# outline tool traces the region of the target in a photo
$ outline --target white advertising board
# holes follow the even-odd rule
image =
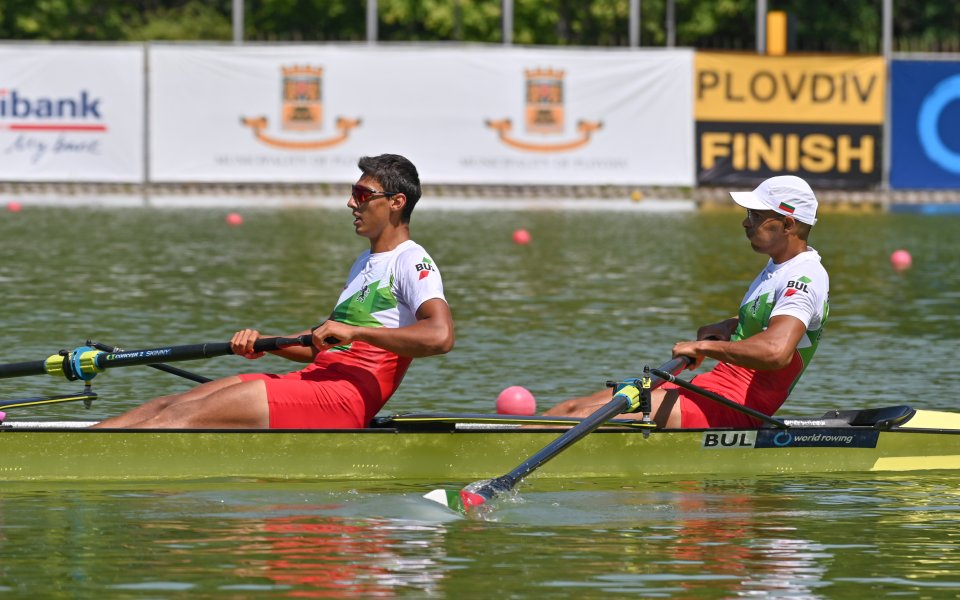
[[[0,46],[0,181],[85,181],[135,183],[142,182],[144,177],[144,49],[138,46],[79,46],[13,44]]]
[[[342,46],[153,46],[149,49],[150,95],[150,179],[159,182],[354,182],[358,157],[390,152],[405,155],[417,165],[424,183],[590,185],[613,184],[690,185],[694,183],[692,50],[654,51]]]

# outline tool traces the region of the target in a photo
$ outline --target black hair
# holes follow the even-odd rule
[[[421,186],[417,170],[413,163],[403,156],[392,154],[384,154],[374,157],[361,157],[357,164],[364,176],[374,178],[386,191],[403,193],[406,198],[406,203],[401,215],[401,222],[409,223],[413,210],[421,195]]]

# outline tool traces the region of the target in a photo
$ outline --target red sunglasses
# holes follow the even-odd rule
[[[352,197],[359,205],[370,201],[378,196],[389,197],[399,194],[401,192],[394,192],[375,190],[356,184],[352,185]]]

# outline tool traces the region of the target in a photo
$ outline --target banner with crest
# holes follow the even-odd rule
[[[618,50],[331,46],[157,46],[150,49],[150,172],[153,182],[352,182],[357,176],[356,161],[361,156],[388,152],[407,155],[418,167],[426,183],[575,185],[630,184],[689,186],[694,184],[693,103],[692,91],[693,51],[687,50],[628,51]]]

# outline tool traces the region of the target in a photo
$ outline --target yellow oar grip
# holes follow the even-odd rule
[[[104,353],[97,350],[87,350],[80,354],[79,359],[75,359],[75,365],[79,365],[79,372],[86,375],[94,375],[103,371],[97,364],[96,359],[99,355]]]
[[[634,384],[627,384],[616,391],[615,396],[623,396],[627,398],[628,402],[627,408],[621,412],[636,412],[640,407],[640,391]]]
[[[58,354],[48,356],[44,363],[44,368],[46,373],[53,376],[64,376],[63,364],[65,357]]]

